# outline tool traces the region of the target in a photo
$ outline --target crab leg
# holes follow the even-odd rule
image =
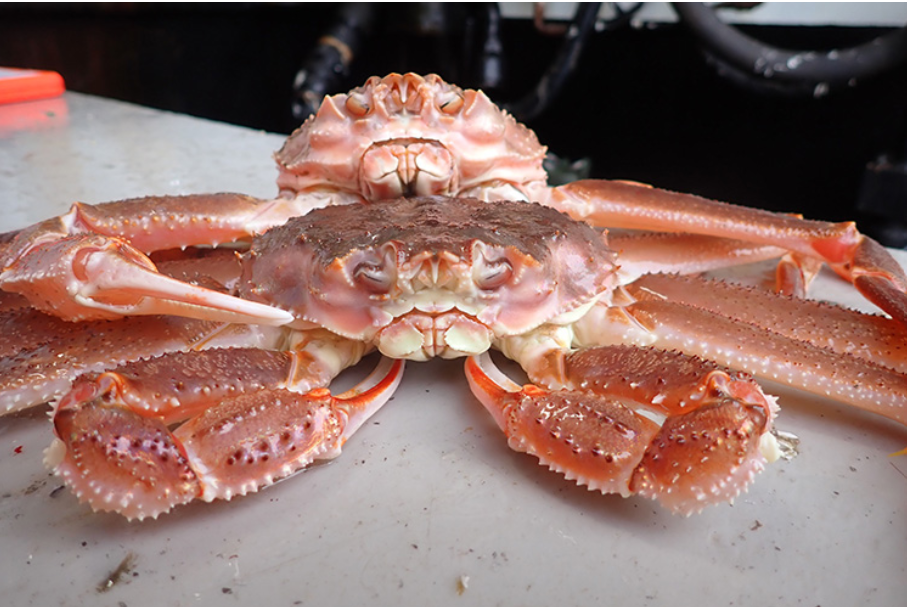
[[[93,205],[74,203],[68,213],[42,222],[16,232],[0,235],[0,261],[4,267],[34,247],[49,241],[81,234],[94,234],[120,238],[129,242],[138,250],[144,253],[193,245],[216,245],[245,238],[286,222],[291,217],[300,215],[325,204],[316,200],[290,199],[262,200],[241,194],[221,193],[136,198]]]
[[[786,251],[777,247],[724,238],[684,233],[642,232],[617,232],[608,234],[608,245],[618,253],[620,284],[627,284],[646,274],[655,273],[678,273],[683,274],[703,272],[754,262],[776,259],[785,255]]]
[[[646,274],[669,273],[688,274],[716,270],[764,260],[778,259],[775,275],[774,290],[778,293],[806,297],[809,284],[818,274],[823,264],[821,260],[772,246],[712,236],[684,233],[648,232],[631,231],[611,233],[608,238],[610,246],[618,252],[620,263],[618,271],[621,284],[627,284]]]
[[[130,317],[113,320],[97,320],[74,323],[31,309],[24,297],[5,292],[0,300],[0,307],[7,309],[0,316],[0,383],[0,414],[47,402],[67,390],[74,379],[83,373],[98,372],[144,357],[159,356],[168,352],[205,349],[225,345],[273,349],[281,345],[285,330],[252,325],[220,323],[172,316]],[[240,270],[235,256],[226,251],[211,251],[192,261],[164,261],[160,266],[162,272],[186,281],[202,283],[214,289],[222,289],[236,279]]]
[[[777,452],[770,433],[774,404],[747,375],[724,370],[710,362],[656,350],[617,346],[582,351],[560,359],[564,382],[549,390],[534,385],[518,386],[496,369],[487,354],[468,359],[466,369],[473,392],[491,413],[515,450],[537,456],[542,464],[591,489],[628,496],[638,494],[659,500],[665,507],[682,514],[695,513],[707,505],[732,500]]]
[[[402,377],[403,362],[383,359],[373,373],[354,389],[334,397],[323,387],[301,392],[296,387],[323,381],[324,374],[332,375],[331,362],[300,353],[225,350],[177,355],[192,363],[188,371],[170,368],[175,377],[155,368],[132,368],[120,373],[106,373],[93,380],[78,383],[61,402],[53,419],[57,438],[45,458],[77,496],[97,510],[118,512],[130,519],[154,518],[176,506],[198,498],[208,501],[252,493],[317,461],[337,456],[346,440],[389,399]],[[265,370],[260,378],[244,380],[231,372],[231,368],[246,369],[250,363]],[[168,428],[173,421],[189,418],[173,432]],[[141,381],[134,378],[143,371],[150,371],[149,377]]]
[[[291,321],[291,315],[286,312],[178,281],[160,274],[145,254],[154,251],[194,245],[216,245],[246,238],[328,202],[316,196],[264,201],[237,194],[150,197],[95,205],[74,204],[69,213],[0,238],[0,289],[25,295],[36,308],[68,320],[117,318],[126,315],[170,314],[202,319],[279,325]]]
[[[20,258],[7,265],[0,275],[0,289],[24,295],[36,308],[67,320],[86,320],[118,318],[128,315],[151,315],[170,314],[199,319],[279,325],[291,321],[293,316],[288,312],[180,281],[159,273],[151,260],[122,240],[98,235],[81,235],[48,242],[36,246]]]
[[[141,357],[157,356],[167,352],[213,347],[222,340],[233,345],[272,347],[274,336],[258,327],[246,325],[225,326],[218,323],[173,317],[139,317],[108,321],[91,321],[83,323],[72,323],[29,309],[22,309],[0,315],[0,332],[6,337],[0,345],[0,415],[47,402],[65,391],[76,377],[87,372],[98,372]]]
[[[807,342],[815,346],[851,356],[907,374],[907,353],[903,350],[907,341],[907,327],[888,317],[862,313],[826,303],[789,297],[780,297],[758,289],[695,276],[678,276],[662,274],[650,274],[625,287],[626,292],[637,300],[665,300],[698,308],[754,325],[769,328],[774,332],[795,340]]]
[[[849,325],[835,326],[833,319],[817,324],[835,332],[837,336],[827,348],[822,337],[801,340],[788,335],[808,333],[810,329],[805,325],[797,327],[797,320],[785,321],[783,309],[761,315],[758,324],[745,323],[709,310],[662,299],[657,295],[626,306],[588,315],[578,333],[583,343],[618,341],[667,349],[676,349],[689,355],[698,356],[809,392],[827,397],[907,424],[907,376],[860,357],[864,331],[873,340],[872,334],[878,332],[876,317],[867,316],[862,322],[856,315]],[[899,360],[896,346],[890,353],[888,362],[894,366]],[[824,313],[824,309],[817,306],[812,312]]]
[[[726,204],[692,195],[676,193],[629,182],[597,180],[585,180],[554,188],[549,195],[548,204],[568,214],[573,218],[611,227],[701,234],[736,239],[783,248],[810,257],[818,257],[827,263],[839,274],[852,282],[864,296],[903,323],[907,323],[907,279],[901,267],[880,244],[858,232],[852,222],[832,223],[806,220],[793,216]]]

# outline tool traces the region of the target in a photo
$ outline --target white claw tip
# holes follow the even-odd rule
[[[782,453],[781,449],[774,435],[770,432],[766,432],[760,437],[759,451],[766,460],[767,462],[772,463],[776,461],[781,457]]]

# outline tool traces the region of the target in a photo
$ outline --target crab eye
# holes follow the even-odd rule
[[[359,93],[353,92],[349,94],[345,103],[345,107],[350,114],[354,116],[361,117],[365,116],[370,111],[370,107],[365,96]]]
[[[511,263],[505,259],[486,261],[482,266],[479,274],[475,280],[477,286],[483,290],[494,290],[506,284],[510,279],[513,273],[513,269]]]
[[[385,294],[390,291],[394,278],[387,268],[381,265],[373,263],[363,262],[356,267],[353,274],[355,282],[369,292],[375,294]]]
[[[458,112],[462,107],[464,103],[463,97],[455,92],[452,92],[438,99],[439,109],[446,114],[452,115]]]

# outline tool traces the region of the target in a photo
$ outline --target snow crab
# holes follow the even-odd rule
[[[831,224],[739,207],[628,182],[591,180],[550,187],[541,164],[546,151],[531,131],[498,108],[480,91],[462,90],[434,76],[392,74],[326,100],[277,153],[279,195],[271,201],[230,194],[153,197],[90,206],[76,203],[69,213],[0,237],[3,339],[0,401],[6,413],[53,400],[54,439],[46,461],[90,507],[142,520],[193,500],[227,499],[258,490],[313,463],[337,456],[346,440],[389,399],[402,377],[403,361],[465,357],[469,385],[508,438],[510,445],[593,490],[654,498],[675,512],[687,514],[734,498],[778,451],[771,429],[777,407],[752,376],[780,381],[906,423],[907,365],[901,350],[907,336],[907,277],[883,247],[858,232],[852,223]],[[867,315],[806,300],[809,280],[824,262],[889,315]],[[775,293],[702,278],[699,273],[747,262],[779,258]],[[384,356],[374,372],[352,390],[333,396],[327,386],[341,371],[376,349]],[[531,381],[522,387],[500,371],[488,354],[493,348],[519,363]]]

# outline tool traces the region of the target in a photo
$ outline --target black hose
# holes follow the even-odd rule
[[[302,68],[296,74],[293,85],[293,95],[292,112],[295,120],[302,121],[317,110],[326,95],[336,91],[341,85],[349,70],[349,66],[364,39],[370,31],[376,10],[372,3],[346,3],[341,5],[338,20],[329,32],[321,37]]]
[[[901,28],[861,45],[848,48],[825,51],[800,51],[774,47],[747,36],[734,27],[721,21],[710,7],[702,3],[674,3],[673,7],[680,19],[718,60],[752,78],[777,81],[782,84],[805,85],[817,95],[831,90],[854,86],[860,81],[875,77],[896,67],[907,60],[907,28]]]
[[[521,122],[529,120],[541,114],[562,89],[569,76],[574,70],[590,34],[594,29],[601,3],[580,3],[573,21],[566,34],[564,42],[557,55],[533,91],[523,98],[507,105],[504,107]]]

